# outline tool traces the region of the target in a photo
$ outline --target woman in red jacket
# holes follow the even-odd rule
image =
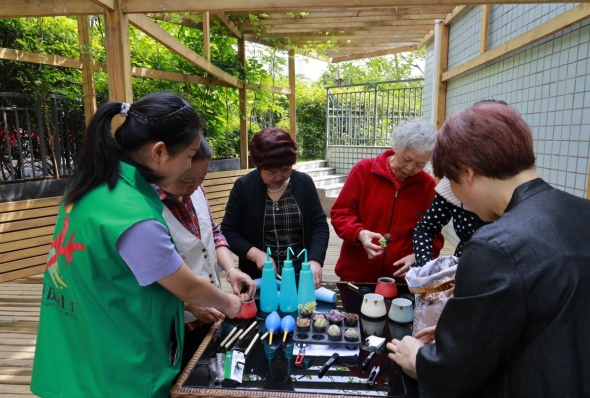
[[[423,170],[434,148],[437,132],[430,124],[420,119],[414,119],[400,126],[394,131],[391,142],[393,150],[388,150],[375,158],[365,159],[356,164],[351,171],[341,192],[331,210],[331,222],[343,243],[335,271],[341,280],[365,282],[376,282],[380,276],[401,276],[415,261],[412,244],[414,227],[428,208],[435,194],[435,181]],[[437,258],[445,240],[440,233],[433,245],[433,256]],[[392,237],[384,248],[379,242],[387,232]]]

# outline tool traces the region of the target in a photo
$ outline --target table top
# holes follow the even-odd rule
[[[288,337],[286,342],[282,343],[282,336],[275,336],[271,347],[268,337],[263,341],[258,341],[246,358],[242,384],[226,379],[221,385],[214,385],[207,362],[218,353],[225,353],[225,349],[220,349],[220,344],[235,326],[244,331],[254,320],[228,320],[214,324],[188,365],[179,378],[171,393],[172,397],[252,396],[297,398],[315,395],[345,396],[356,395],[392,397],[418,397],[418,383],[404,374],[401,368],[387,357],[387,351],[385,347],[374,356],[366,370],[362,371],[362,363],[370,353],[364,342],[366,337],[370,335],[385,337],[387,342],[394,338],[400,339],[405,335],[411,335],[412,325],[398,325],[387,317],[373,319],[360,316],[362,339],[359,356],[340,358],[328,371],[323,378],[318,378],[318,373],[322,365],[330,358],[305,356],[303,363],[300,367],[295,366],[292,337]],[[337,301],[333,304],[319,302],[316,311],[325,313],[334,308],[347,312],[360,314],[361,298],[358,292],[343,282],[329,282],[322,285],[337,292]],[[260,328],[261,334],[265,332],[263,318],[267,315],[260,312],[256,315],[260,318],[257,326],[240,342],[234,343],[230,349],[244,352]],[[376,366],[380,366],[380,372],[373,387],[367,384],[369,373]],[[398,297],[408,292],[407,286],[398,283]],[[375,284],[355,283],[360,287],[369,287],[374,292]],[[392,300],[386,300],[387,310]]]

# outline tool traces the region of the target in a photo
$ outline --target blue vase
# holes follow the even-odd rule
[[[264,263],[264,266],[262,272],[262,283],[260,295],[260,310],[267,313],[270,313],[278,309],[278,293],[274,268],[270,256],[270,248],[267,248],[267,259]]]
[[[292,313],[297,311],[297,292],[294,268],[292,261],[290,258],[291,247],[289,247],[287,251],[287,258],[284,262],[282,273],[281,286],[279,302],[281,312],[286,313]]]

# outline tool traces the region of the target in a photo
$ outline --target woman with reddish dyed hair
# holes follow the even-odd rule
[[[587,338],[590,322],[588,307],[590,298],[590,202],[553,188],[540,178],[534,168],[533,138],[529,127],[515,110],[505,105],[489,102],[477,104],[450,117],[440,131],[432,158],[435,175],[449,178],[453,194],[484,221],[492,222],[475,232],[465,247],[457,269],[454,297],[447,302],[434,332],[409,337],[389,343],[390,357],[407,371],[417,376],[421,397],[566,397],[587,396],[590,389],[590,344]]]
[[[261,277],[261,270],[266,259],[266,249],[270,247],[273,263],[280,274],[290,246],[296,255],[306,248],[316,288],[320,286],[322,275],[322,268],[328,244],[329,232],[325,214],[322,208],[313,180],[306,174],[298,172],[292,169],[297,159],[297,147],[290,135],[280,128],[267,128],[254,135],[249,145],[250,155],[257,169],[236,180],[230,194],[222,224],[222,231],[228,241],[231,251],[238,256],[241,270],[255,279]],[[296,275],[301,269],[302,257],[293,259]]]

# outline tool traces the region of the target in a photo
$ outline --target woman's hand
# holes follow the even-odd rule
[[[380,234],[376,233],[366,230],[361,230],[357,237],[358,241],[362,244],[364,248],[367,253],[369,259],[373,259],[383,254],[384,253],[384,249],[381,245],[377,245],[371,242],[374,239],[381,239],[384,237]]]
[[[395,266],[403,265],[400,269],[393,273],[393,276],[396,277],[400,276],[404,276],[407,271],[410,267],[411,265],[415,263],[415,255],[412,253],[393,263],[394,267]]]
[[[402,367],[405,372],[413,377],[416,376],[416,358],[419,348],[425,345],[419,340],[410,336],[405,336],[401,341],[394,339],[389,343],[387,344],[387,348],[392,352],[388,354],[388,357]]]
[[[241,299],[234,295],[229,295],[228,293],[228,302],[221,310],[224,314],[230,318],[233,318],[238,315],[241,311],[242,307],[242,303],[243,303]]]
[[[309,262],[310,264],[310,268],[313,274],[314,283],[315,289],[317,289],[321,286],[322,276],[323,272],[320,263],[314,260],[310,260]]]
[[[240,293],[239,285],[244,285],[248,287],[247,294],[252,298],[255,296],[257,287],[255,282],[251,278],[251,277],[240,270],[236,268],[235,270],[231,272],[228,278],[233,291],[236,296],[239,296],[241,292]]]
[[[266,253],[255,247],[253,247],[246,253],[246,258],[251,261],[254,262],[259,270],[262,270],[264,266],[264,262],[266,261],[267,257],[267,253]],[[277,270],[276,265],[274,260],[271,256],[270,259],[271,260],[276,274]]]
[[[435,333],[436,325],[434,326],[427,327],[416,333],[415,338],[420,340],[424,345],[434,342],[435,338]]]
[[[184,308],[190,312],[198,319],[204,323],[210,324],[215,322],[219,320],[223,320],[226,316],[221,312],[214,308],[194,306],[192,305],[188,305]]]

